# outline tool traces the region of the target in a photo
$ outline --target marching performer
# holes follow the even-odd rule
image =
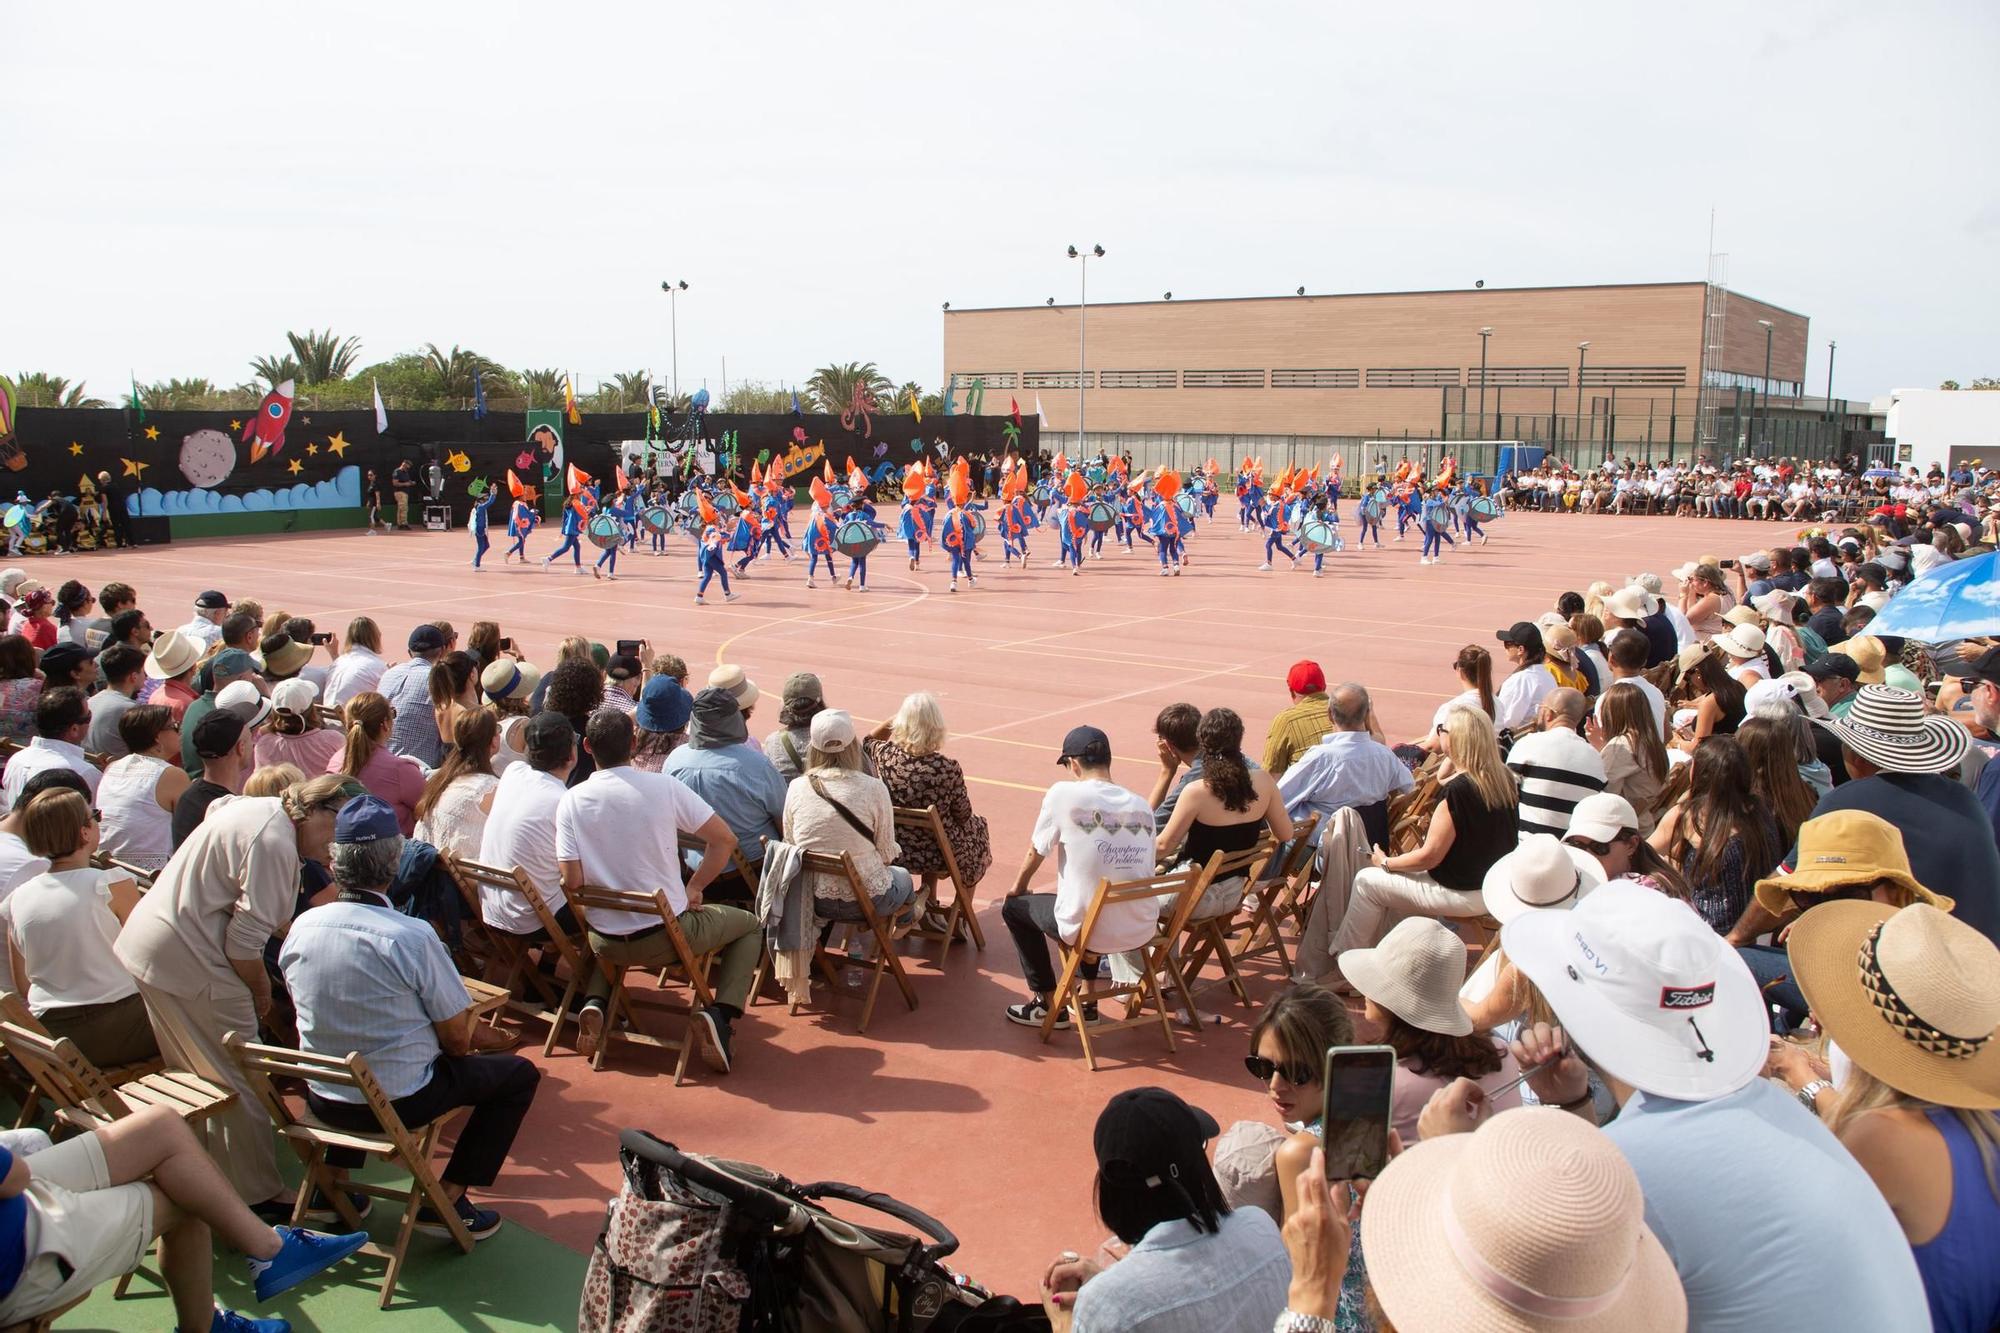
[[[1419,564],[1428,565],[1441,563],[1443,544],[1455,544],[1447,529],[1452,508],[1440,493],[1439,497],[1422,502],[1421,522],[1423,546]]]
[[[525,553],[525,542],[537,524],[538,516],[526,497],[526,491],[510,473],[510,486],[515,487],[508,524],[508,533],[514,540],[503,557],[503,564],[517,555],[525,566],[529,561]]]
[[[475,540],[475,550],[471,566],[476,570],[480,569],[483,557],[489,548],[489,540],[487,532],[487,520],[488,512],[497,492],[489,483],[471,509],[468,520],[468,528]]]

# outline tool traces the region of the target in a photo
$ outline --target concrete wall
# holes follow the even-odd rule
[[[1896,446],[1895,458],[1901,463],[1927,469],[1933,464],[1945,466],[1955,450],[1966,450],[1977,456],[1982,449],[1987,466],[2000,466],[2000,391],[1973,390],[1899,389],[1887,396],[1885,434]],[[1906,445],[1911,451],[1906,460],[1901,451]]]

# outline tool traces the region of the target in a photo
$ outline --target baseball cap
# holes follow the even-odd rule
[[[1788,709],[1794,709],[1801,694],[1797,683],[1782,677],[1760,679],[1745,692],[1744,707],[1746,714],[1755,714],[1759,708],[1769,705],[1780,705]]]
[[[1968,690],[1980,682],[2000,685],[2000,646],[1986,649],[1968,663],[1966,669],[1959,674],[1960,683]],[[49,654],[45,653],[43,659],[46,664]]]
[[[242,718],[246,727],[254,728],[266,720],[273,710],[274,704],[258,688],[254,681],[239,680],[225,687],[217,694],[216,709],[232,711]]]
[[[210,589],[202,592],[196,597],[194,604],[196,608],[206,610],[226,610],[232,605],[229,599],[222,591]]]
[[[1319,664],[1310,660],[1302,660],[1292,665],[1287,674],[1288,689],[1295,694],[1305,695],[1323,692],[1326,688],[1325,676]]]
[[[658,675],[648,680],[643,688],[636,710],[636,723],[640,729],[652,733],[670,735],[686,729],[692,712],[693,698],[681,684],[670,676]]]
[[[1220,1132],[1214,1117],[1159,1087],[1142,1087],[1115,1094],[1100,1114],[1094,1130],[1093,1145],[1100,1176],[1109,1183],[1130,1188],[1191,1190],[1177,1178],[1197,1163],[1201,1172],[1208,1172],[1204,1145]]]
[[[400,836],[400,828],[394,809],[375,795],[360,795],[349,800],[336,812],[333,842],[343,844],[361,844]]]
[[[1086,725],[1073,728],[1066,733],[1058,759],[1058,764],[1073,759],[1094,767],[1108,766],[1111,760],[1111,750],[1108,736],[1100,729]]]
[[[446,644],[445,635],[433,624],[420,624],[411,631],[408,640],[408,651],[417,654],[442,650]]]
[[[572,747],[575,743],[575,731],[568,719],[561,714],[548,709],[533,716],[529,721],[524,739],[528,750],[550,747],[559,741],[567,741]]]
[[[780,701],[807,700],[824,702],[822,682],[816,674],[808,672],[798,672],[788,677],[784,683]]]
[[[307,716],[320,697],[318,689],[310,680],[294,678],[279,682],[274,686],[270,697],[274,709],[303,717]]]
[[[255,673],[258,668],[255,659],[245,649],[227,648],[216,654],[211,660],[208,668],[211,677],[222,676],[241,676]]]
[[[1502,925],[1502,948],[1552,1006],[1559,1022],[1587,1058],[1615,1079],[1653,1095],[1688,1101],[1707,1101],[1738,1090],[1759,1074],[1767,1056],[1768,1022],[1758,984],[1737,952],[1688,905],[1628,878],[1601,885],[1568,913],[1528,912]]]
[[[622,681],[636,678],[642,674],[643,668],[638,658],[630,655],[614,655],[608,659],[606,670],[609,679]]]
[[[1626,798],[1610,792],[1598,792],[1579,800],[1572,811],[1566,836],[1583,838],[1594,842],[1607,843],[1613,841],[1623,830],[1640,828],[1640,822],[1632,805]]]
[[[193,740],[196,755],[205,760],[216,759],[228,754],[235,748],[248,726],[240,714],[225,708],[217,707],[201,718],[194,729]]]
[[[52,671],[60,672],[73,670],[77,665],[91,656],[88,650],[73,642],[65,640],[57,643],[46,650],[42,655],[39,665],[45,674]]]
[[[809,734],[811,747],[829,753],[843,752],[855,742],[855,732],[850,715],[844,711],[828,709],[816,714],[810,723]]]
[[[1540,648],[1542,644],[1542,635],[1538,627],[1532,622],[1520,621],[1507,628],[1496,631],[1496,639],[1501,642],[1531,648]]]
[[[1843,654],[1829,652],[1803,666],[1802,672],[1817,682],[1836,678],[1858,683],[1860,675],[1860,666],[1854,659]]]

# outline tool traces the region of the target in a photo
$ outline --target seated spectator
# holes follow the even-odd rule
[[[1292,838],[1293,825],[1274,779],[1265,770],[1250,770],[1241,752],[1244,724],[1233,710],[1218,707],[1204,714],[1197,730],[1202,777],[1184,792],[1166,829],[1158,835],[1155,854],[1158,864],[1202,867],[1218,852],[1226,855],[1245,852],[1268,832],[1282,845]],[[1199,920],[1234,914],[1249,886],[1244,871],[1211,883],[1190,919]],[[1160,899],[1161,915],[1170,915],[1173,900]]]
[[[587,642],[583,654],[560,660],[542,681],[544,707],[568,718],[577,739],[576,763],[569,776],[569,783],[573,788],[586,780],[595,767],[594,758],[581,743],[590,717],[601,708],[604,685],[602,672],[589,657]]]
[[[1521,834],[1546,833],[1559,837],[1566,831],[1569,814],[1578,800],[1606,786],[1606,763],[1579,731],[1589,707],[1584,694],[1572,688],[1560,687],[1545,696],[1538,708],[1535,733],[1518,738],[1506,758],[1507,767],[1514,773],[1519,791],[1519,826]]]
[[[398,712],[384,695],[370,692],[351,697],[345,708],[346,733],[342,751],[326,764],[326,772],[355,777],[369,792],[395,808],[407,836],[414,831],[416,803],[421,799],[426,773],[418,761],[389,749]]]
[[[509,651],[498,656],[480,675],[480,689],[497,720],[497,734],[493,769],[498,775],[525,760],[525,734],[530,715],[529,700],[541,683],[541,671]]]
[[[1582,652],[1579,638],[1567,622],[1557,619],[1546,626],[1538,627],[1542,636],[1544,653],[1543,666],[1559,688],[1569,688],[1587,696],[1594,695],[1601,688],[1593,674],[1594,667]]]
[[[1737,730],[1736,741],[1742,749],[1752,777],[1752,795],[1771,814],[1777,826],[1781,848],[1793,845],[1801,825],[1810,817],[1819,795],[1808,785],[1800,771],[1802,741],[1799,726],[1804,720],[1790,709],[1776,717],[1749,716]],[[1762,682],[1758,688],[1765,691],[1777,683]]]
[[[1328,697],[1328,732],[1281,776],[1275,786],[1291,821],[1302,821],[1316,813],[1322,817],[1314,835],[1315,845],[1321,841],[1339,809],[1378,805],[1414,785],[1408,767],[1374,735],[1372,699],[1359,684],[1345,683],[1334,688]],[[1443,719],[1465,699],[1463,695],[1439,711]]]
[[[261,637],[255,658],[267,686],[298,678],[300,673],[311,659],[312,649],[310,644],[296,641],[283,631]],[[315,701],[319,691],[315,687]]]
[[[887,789],[894,807],[911,808],[936,807],[961,880],[955,888],[969,903],[974,889],[991,867],[992,856],[987,821],[975,813],[960,763],[941,752],[948,733],[937,698],[927,691],[905,696],[894,718],[878,727],[864,743],[861,751]],[[902,844],[899,864],[920,880],[923,893],[929,900],[945,867],[943,854],[927,831],[911,829],[899,834]]]
[[[498,736],[498,717],[483,708],[457,713],[452,744],[442,765],[428,777],[415,807],[414,837],[446,852],[470,859],[477,858],[498,780],[491,767]]]
[[[138,986],[112,951],[123,919],[138,901],[138,887],[124,870],[95,870],[89,863],[99,844],[98,823],[85,797],[72,791],[46,791],[29,802],[22,822],[28,850],[48,860],[50,869],[20,885],[0,903],[0,927],[5,929],[15,977],[26,982],[26,1004],[52,1036],[73,1040],[85,1057],[103,1069],[155,1059],[159,1051]]]
[[[769,759],[749,741],[744,715],[737,699],[725,690],[710,686],[693,698],[688,745],[677,748],[666,757],[660,771],[678,780],[723,818],[736,838],[738,853],[753,870],[761,864],[766,841],[777,837],[788,816],[787,786]],[[732,867],[714,879],[704,896],[720,902],[751,903],[755,897],[753,887]]]
[[[10,807],[26,783],[38,770],[65,766],[78,774],[95,794],[102,774],[89,760],[81,746],[89,726],[89,705],[82,692],[72,686],[44,692],[35,703],[35,739],[7,760],[4,779],[0,781],[0,797]]]
[[[163,866],[173,851],[172,820],[177,804],[190,785],[188,775],[175,762],[180,752],[180,732],[166,707],[141,704],[127,710],[119,717],[124,755],[106,767],[95,798],[102,812],[101,847],[105,854],[143,870],[154,871]]]
[[[466,649],[474,658],[477,670],[481,674],[504,654],[501,645],[503,639],[498,622],[490,620],[482,620],[474,623],[468,632],[466,640]]]
[[[113,615],[106,647],[118,644],[134,647],[143,653],[148,652],[155,638],[155,631],[145,613],[134,605]]]
[[[57,643],[42,654],[38,666],[42,673],[45,691],[66,687],[78,688],[88,695],[98,680],[98,669],[95,657],[80,646],[65,639]]]
[[[385,894],[397,871],[404,843],[396,812],[374,796],[357,796],[342,806],[335,820],[330,866],[340,899],[302,913],[290,926],[278,961],[298,1015],[300,1045],[307,1053],[362,1056],[403,1124],[419,1127],[456,1108],[470,1107],[440,1180],[466,1230],[477,1240],[492,1236],[502,1224],[497,1212],[474,1205],[467,1190],[492,1186],[533,1101],[541,1074],[527,1059],[504,1053],[474,1053],[472,1000],[433,926],[395,910]],[[316,1118],[337,1128],[374,1133],[380,1127],[370,1110],[348,1086],[307,1083],[306,1100]],[[446,1220],[427,1203],[417,1213],[415,1226],[428,1235],[450,1236]],[[334,1148],[326,1157],[338,1178],[365,1159],[360,1152]]]
[[[26,808],[38,794],[51,790],[75,791],[89,801],[90,795],[82,779],[67,768],[45,769],[28,782],[20,798],[0,818],[0,901],[20,884],[49,870],[49,860],[31,853],[23,839]],[[19,991],[11,969],[0,948],[0,984],[9,990]]]
[[[1745,753],[1733,737],[1719,736],[1706,741],[1695,753],[1688,796],[1665,812],[1647,841],[1681,872],[1692,892],[1691,906],[1719,933],[1727,933],[1736,924],[1750,900],[1754,883],[1778,864],[1785,851],[1773,814],[1757,802]]]
[[[1988,1046],[2000,1022],[2000,950],[1978,932],[1922,901],[1896,909],[1875,901],[1828,902],[1800,919],[1788,939],[1789,958],[1813,1013],[1840,1055],[1834,1068],[1822,1070],[1796,1045],[1774,1042],[1769,1067],[1815,1109],[1881,1190],[1903,1229],[1923,1280],[1935,1330],[1991,1329],[2000,1311],[2000,1267],[1987,1261],[2000,1228],[2000,1187],[1988,1165],[2000,1143],[2000,1086],[1992,1054],[1966,1048]]]
[[[200,646],[173,630],[153,641],[144,672],[158,686],[153,692],[142,696],[143,701],[159,703],[169,708],[178,723],[182,721],[187,709],[200,695],[190,684],[200,662],[201,652]]]
[[[43,688],[42,678],[37,674],[33,648],[25,638],[16,634],[0,635],[0,737],[26,742],[32,735],[35,707]]]
[[[1604,777],[1602,789],[1626,800],[1635,812],[1641,833],[1649,835],[1657,823],[1661,798],[1671,765],[1650,702],[1632,681],[1622,681],[1607,691],[1589,725],[1589,736],[1597,745]]]
[[[53,648],[61,634],[54,618],[54,594],[44,587],[38,585],[23,597],[19,605],[21,619],[14,632],[20,633],[39,654]]]
[[[817,675],[805,671],[788,676],[783,688],[779,713],[779,729],[765,739],[763,751],[787,782],[799,776],[804,770],[805,753],[809,743],[809,728],[812,717],[825,708],[822,683]],[[657,668],[653,679],[660,679]]]
[[[337,657],[338,652],[329,633],[325,642],[318,645],[324,650],[327,660],[324,664],[311,662],[310,657],[297,669],[296,678],[309,681],[322,696],[331,672],[331,664]],[[279,626],[285,636],[295,644],[304,646],[310,656],[317,634],[315,623],[309,618],[286,617]]]
[[[176,802],[170,827],[174,851],[179,848],[203,822],[211,805],[224,798],[240,793],[252,767],[251,750],[252,734],[239,714],[229,710],[213,710],[196,726],[195,744],[204,761],[204,776],[191,780]]]
[[[113,645],[98,656],[98,666],[106,686],[90,698],[91,721],[84,743],[86,751],[115,758],[127,753],[118,730],[118,722],[123,713],[136,705],[138,692],[145,679],[146,654],[126,645]]]
[[[1435,753],[1441,728],[1447,712],[1459,707],[1477,708],[1491,717],[1495,715],[1497,704],[1493,686],[1491,653],[1479,645],[1467,645],[1460,649],[1453,662],[1453,669],[1464,690],[1439,706],[1433,716],[1431,728],[1409,744],[1427,753]]]
[[[555,816],[576,756],[575,736],[566,718],[548,710],[527,721],[525,761],[504,771],[496,785],[476,858],[480,863],[505,870],[519,868],[539,892],[565,932],[575,934],[576,922],[566,901],[556,849]],[[540,936],[545,930],[531,905],[517,892],[481,884],[481,918],[492,927],[521,937]]]
[[[860,771],[861,744],[845,711],[828,709],[816,714],[811,725],[805,771],[788,785],[781,805],[782,837],[801,851],[848,856],[878,918],[900,915],[916,896],[911,871],[895,862],[900,854],[890,794],[882,780]],[[860,908],[846,879],[814,872],[812,886],[816,914],[820,919],[851,922],[861,920]],[[720,691],[704,690],[697,698],[697,721],[712,695],[728,701]]]
[[[322,700],[330,708],[341,708],[357,694],[375,691],[387,665],[381,654],[382,643],[379,627],[373,619],[363,616],[350,622],[345,635],[345,650],[330,665],[322,692]]]
[[[1847,597],[1847,586],[1837,577],[1830,576],[1813,579],[1808,585],[1806,593],[1810,613],[1805,625],[1820,642],[1822,652],[1833,643],[1845,638],[1841,623]],[[1809,660],[1817,660],[1817,656],[1809,655]]]
[[[692,1016],[703,1059],[716,1073],[728,1073],[733,1064],[733,1022],[741,1017],[764,945],[757,917],[741,909],[703,902],[706,888],[727,866],[736,839],[724,819],[677,779],[633,768],[629,762],[633,735],[632,717],[607,708],[592,715],[585,740],[597,763],[588,781],[572,784],[558,804],[555,825],[562,886],[566,894],[584,885],[660,895],[693,953],[718,953],[710,978],[714,1002]],[[598,912],[589,917],[591,946],[599,959],[644,967],[669,965],[678,959],[655,914]],[[592,1057],[601,1041],[609,982],[600,968],[593,973],[579,1023],[578,1054]],[[683,881],[678,837],[685,832],[705,845],[692,876]]]
[[[202,776],[202,760],[193,747],[193,737],[202,718],[216,707],[221,691],[238,682],[254,680],[257,671],[254,659],[241,649],[225,648],[210,658],[197,677],[206,682],[202,692],[184,709],[180,720],[182,724],[182,765],[194,779]]]
[[[1728,659],[1728,672],[1746,688],[1772,675],[1765,657],[1765,638],[1763,630],[1750,624],[1736,624],[1726,633],[1715,636],[1710,643]]]
[[[636,733],[633,766],[658,773],[674,750],[686,742],[694,699],[679,682],[670,676],[654,675],[646,681],[634,714]],[[771,757],[768,742],[764,754]],[[782,778],[784,768],[777,766]]]
[[[1002,910],[1002,919],[1012,936],[1031,998],[1007,1008],[1009,1022],[1040,1028],[1058,981],[1047,942],[1053,936],[1073,945],[1102,882],[1117,883],[1150,877],[1155,863],[1150,806],[1139,795],[1111,782],[1111,742],[1102,730],[1082,725],[1067,732],[1057,761],[1071,776],[1051,786],[1043,798],[1024,861]],[[1099,915],[1087,947],[1102,956],[1143,948],[1157,932],[1157,910],[1151,901],[1109,905]],[[1032,879],[1050,854],[1057,856],[1056,891],[1031,893]],[[1057,1013],[1054,1027],[1065,1030],[1072,1025],[1068,1012]]]
[[[724,664],[717,667],[710,673],[706,688],[721,689],[737,703],[746,727],[761,696],[761,690],[747,675],[742,667],[734,664]]]
[[[410,657],[383,672],[376,689],[391,706],[393,728],[385,743],[391,753],[417,761],[427,769],[442,763],[443,740],[440,732],[430,684],[433,667],[451,650],[447,634],[436,624],[420,624],[412,630],[407,642]]]
[[[1291,666],[1287,676],[1287,687],[1292,703],[1270,723],[1261,765],[1265,771],[1276,774],[1284,773],[1297,758],[1316,743],[1324,733],[1327,703],[1325,675],[1317,662],[1303,660]]]
[[[1648,1215],[1682,1278],[1690,1328],[1922,1328],[1928,1319],[1923,1284],[1897,1219],[1860,1166],[1798,1101],[1758,1075],[1767,1061],[1768,1029],[1763,997],[1737,953],[1684,906],[1641,886],[1612,882],[1592,892],[1572,913],[1529,912],[1503,926],[1502,946],[1554,1013],[1559,1029],[1537,1024],[1513,1051],[1522,1067],[1546,1066],[1527,1084],[1541,1102],[1592,1118],[1585,1061],[1601,1073],[1621,1111],[1605,1130],[1638,1176]],[[1475,1085],[1460,1081],[1441,1091],[1422,1117],[1426,1141],[1482,1119]],[[1756,1216],[1756,1228],[1716,1227],[1714,1218]],[[1370,1244],[1371,1269],[1383,1256]],[[1369,1217],[1381,1198],[1371,1191]]]
[[[642,682],[643,669],[639,658],[631,655],[613,655],[608,659],[605,669],[606,685],[604,695],[604,706],[615,708],[630,715],[636,712],[637,698]]]
[[[1436,919],[1410,916],[1391,929],[1378,946],[1346,951],[1336,958],[1342,976],[1363,996],[1364,1008],[1357,1030],[1364,1040],[1390,1046],[1398,1053],[1393,1092],[1392,1126],[1406,1146],[1419,1140],[1417,1118],[1433,1094],[1456,1078],[1470,1079],[1495,1096],[1486,1099],[1495,1111],[1520,1105],[1517,1067],[1506,1046],[1484,1031],[1477,1031],[1457,998],[1467,978],[1467,951],[1460,937]]]
[[[1522,621],[1496,633],[1512,671],[1502,683],[1495,699],[1495,710],[1491,719],[1496,730],[1522,730],[1532,725],[1541,700],[1558,686],[1545,664],[1541,632],[1533,623]]]
[[[270,797],[282,795],[288,789],[305,781],[308,775],[295,765],[283,764],[256,767],[245,780],[242,794],[246,796]],[[358,795],[360,785],[355,784]]]
[[[98,600],[89,588],[78,580],[72,579],[61,584],[56,593],[56,618],[63,631],[62,637],[93,656],[103,647],[109,628],[108,618],[98,614]]]
[[[589,663],[594,669],[596,665],[593,655],[593,644],[583,636],[571,635],[560,640],[554,664],[548,672],[544,674],[536,690],[530,692],[529,710],[531,714],[538,713],[548,706],[546,700],[551,679],[566,661],[579,660]],[[597,668],[599,681],[601,691],[601,668]],[[582,723],[578,723],[578,734],[581,735]]]
[[[1796,595],[1782,590],[1776,590],[1752,601],[1754,608],[1764,619],[1763,627],[1766,647],[1778,660],[1780,671],[1776,674],[1800,668],[1806,659],[1806,648],[1797,628]]]
[[[1205,1144],[1219,1133],[1215,1119],[1163,1089],[1146,1087],[1115,1094],[1098,1118],[1094,1133],[1097,1173],[1094,1196],[1100,1221],[1131,1249],[1121,1261],[1104,1268],[1069,1251],[1059,1255],[1043,1281],[1043,1304],[1077,1332],[1112,1329],[1143,1333],[1196,1328],[1216,1333],[1267,1333],[1291,1282],[1291,1267],[1276,1225],[1262,1209],[1228,1207],[1206,1156]]]
[[[261,639],[262,613],[261,605],[253,601],[245,601],[233,609],[220,624],[219,647],[237,649],[246,653],[253,653]]]
[[[308,774],[324,773],[342,750],[344,737],[342,731],[320,725],[316,720],[317,693],[308,681],[295,679],[278,682],[269,696],[274,709],[267,727],[256,736],[252,750],[256,767],[292,763]]]
[[[1644,695],[1650,707],[1658,735],[1664,740],[1668,730],[1666,700],[1658,687],[1645,675],[1647,647],[1644,637],[1635,631],[1621,630],[1607,641],[1605,652],[1608,674],[1596,704],[1599,721],[1603,722],[1604,700],[1616,685],[1629,685]]]
[[[1423,843],[1413,851],[1391,856],[1377,845],[1370,864],[1355,876],[1350,901],[1329,950],[1333,954],[1378,943],[1393,917],[1416,915],[1447,917],[1477,916],[1485,911],[1479,891],[1488,868],[1519,842],[1518,791],[1513,777],[1500,758],[1493,725],[1483,714],[1460,708],[1447,717],[1444,752],[1457,771],[1443,786]]]
[[[457,717],[479,708],[478,662],[470,653],[455,651],[439,656],[431,665],[426,684],[430,704],[438,734],[441,739],[440,753],[447,756]]]
[[[1648,647],[1645,665],[1648,670],[1673,659],[1679,647],[1672,623],[1662,615],[1656,618],[1651,612],[1655,602],[1644,589],[1628,586],[1612,593],[1603,603],[1606,633],[1613,636],[1620,630],[1630,630],[1646,640]],[[1702,623],[1690,616],[1698,633]]]
[[[368,1242],[366,1231],[339,1236],[264,1223],[231,1192],[228,1182],[177,1111],[155,1105],[26,1157],[0,1147],[0,1244],[18,1254],[17,1267],[0,1299],[0,1324],[15,1325],[55,1313],[80,1300],[96,1286],[135,1271],[156,1238],[169,1258],[160,1265],[179,1329],[226,1333],[287,1333],[287,1321],[253,1319],[215,1304],[211,1236],[245,1255],[256,1298],[264,1302],[341,1262]]]
[[[1677,663],[1677,692],[1691,707],[1693,717],[1683,720],[1676,714],[1674,733],[1669,743],[1674,749],[1690,753],[1712,736],[1732,736],[1744,718],[1746,685],[1729,671],[1718,649],[1711,645],[1701,645],[1682,651]]]

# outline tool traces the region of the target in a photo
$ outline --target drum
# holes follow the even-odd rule
[[[626,538],[625,525],[618,517],[606,512],[592,514],[585,526],[585,538],[594,546],[601,550],[617,548]]]
[[[968,509],[964,511],[968,523],[969,531],[974,545],[985,538],[988,530],[988,525],[986,515],[983,511],[975,509]]]
[[[27,528],[30,511],[23,506],[17,504],[10,507],[4,515],[4,527],[9,529],[20,528],[24,530]]]
[[[1467,510],[1471,517],[1480,522],[1488,522],[1498,519],[1504,511],[1497,499],[1487,496],[1479,496],[1472,499]]]
[[[720,515],[734,515],[739,512],[741,507],[734,495],[727,492],[719,492],[712,499],[713,506]]]
[[[638,517],[641,525],[648,534],[667,534],[673,529],[674,515],[664,506],[650,505],[640,511]]]
[[[1095,487],[1103,485],[1107,478],[1107,470],[1101,466],[1093,465],[1086,468],[1084,472],[1085,480],[1090,486]]]
[[[1190,517],[1198,516],[1199,502],[1193,494],[1185,490],[1176,495],[1174,503],[1179,510]]]
[[[851,493],[850,488],[844,485],[837,484],[829,487],[829,493],[833,501],[833,508],[835,512],[846,508],[849,502]]]
[[[1444,501],[1434,499],[1424,502],[1421,512],[1423,521],[1432,528],[1443,529],[1450,525],[1451,507]]]
[[[1336,534],[1332,525],[1323,519],[1316,517],[1308,517],[1302,521],[1299,530],[1299,542],[1304,549],[1317,553],[1335,549]]]
[[[850,517],[840,522],[835,533],[835,548],[850,559],[864,559],[882,540],[879,530],[865,519],[857,517]]]
[[[1363,499],[1360,505],[1360,516],[1371,523],[1379,524],[1384,516],[1384,506],[1380,496],[1372,493]]]
[[[1037,506],[1046,507],[1052,502],[1055,492],[1054,483],[1046,477],[1035,483],[1032,489],[1032,497]]]
[[[1101,499],[1089,502],[1086,518],[1088,525],[1093,532],[1102,533],[1113,527],[1117,517],[1117,511],[1113,505]]]

